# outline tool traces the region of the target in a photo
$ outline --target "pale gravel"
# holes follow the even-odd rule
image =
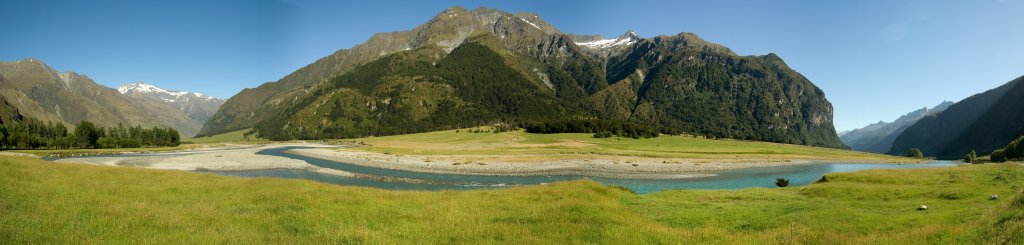
[[[79,163],[110,166],[119,166],[192,171],[200,170],[221,171],[245,171],[279,169],[288,169],[307,170],[327,174],[350,177],[355,175],[344,171],[317,167],[304,161],[289,158],[256,154],[256,152],[267,149],[293,146],[314,147],[331,147],[326,145],[299,143],[297,144],[277,144],[240,148],[204,148],[175,152],[147,154],[139,156],[108,157],[100,156],[58,159],[54,162]]]
[[[619,157],[585,158],[569,160],[551,160],[539,162],[510,162],[491,160],[483,162],[477,161],[466,163],[465,159],[470,159],[474,156],[435,156],[397,155],[360,151],[356,148],[333,149],[329,148],[317,148],[315,149],[293,149],[290,153],[333,161],[369,167],[443,174],[521,176],[536,176],[569,175],[640,179],[671,179],[713,176],[710,172],[727,170],[766,167],[787,166],[820,163],[804,160],[767,160],[745,159],[733,161],[701,159],[651,158],[647,157]]]

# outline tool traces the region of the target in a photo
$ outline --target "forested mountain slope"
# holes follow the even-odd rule
[[[466,10],[461,8],[451,8],[411,31],[379,34],[350,50],[343,50],[299,70],[278,82],[247,90],[229,100],[203,128],[204,135],[254,126],[261,135],[275,139],[351,137],[408,133],[502,122],[510,123],[571,118],[595,118],[633,121],[653,126],[665,132],[844,148],[832,126],[832,108],[822,91],[804,77],[791,69],[777,55],[741,56],[720,45],[705,41],[690,33],[642,39],[631,31],[612,40],[564,34],[531,13],[510,14],[491,9]],[[350,60],[348,54],[373,52]]]
[[[1016,137],[1024,134],[1024,77],[1019,77],[999,87],[974,95],[952,105],[948,109],[941,113],[924,117],[897,137],[889,154],[901,154],[912,148],[919,148],[925,155],[946,159],[959,159],[972,150],[976,150],[979,155],[986,155],[994,150],[1004,146]]]

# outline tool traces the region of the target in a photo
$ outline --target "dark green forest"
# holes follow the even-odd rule
[[[0,148],[5,149],[66,149],[89,148],[129,148],[175,146],[180,145],[180,135],[174,128],[144,128],[140,126],[128,127],[121,125],[109,128],[100,127],[88,121],[83,121],[77,124],[74,131],[69,130],[66,126],[60,123],[44,122],[26,117],[21,120],[8,120],[0,123]]]
[[[596,138],[605,138],[613,136],[632,138],[653,138],[658,136],[659,130],[655,128],[627,121],[590,119],[568,119],[564,120],[556,120],[541,122],[526,123],[523,127],[527,132],[532,133],[548,134],[555,133],[594,133]]]
[[[1024,160],[1024,134],[1009,143],[1004,147],[994,150],[990,155],[990,160],[993,162],[1004,162],[1010,160]]]

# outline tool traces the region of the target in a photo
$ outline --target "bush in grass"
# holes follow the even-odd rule
[[[921,158],[923,157],[923,153],[920,149],[916,148],[911,148],[906,155],[908,157]]]
[[[776,186],[781,187],[786,187],[788,186],[790,182],[788,179],[784,178],[777,178],[776,183],[775,181]]]
[[[965,154],[964,162],[967,163],[978,163],[977,155],[975,151],[973,149],[971,152],[966,155]]]

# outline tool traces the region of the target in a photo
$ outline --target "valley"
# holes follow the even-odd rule
[[[687,188],[727,189],[771,186],[773,178],[792,178],[794,186],[810,183],[827,173],[879,168],[920,168],[956,166],[950,162],[932,162],[924,160],[834,149],[770,143],[727,140],[696,139],[682,136],[665,136],[647,139],[620,138],[595,138],[585,134],[532,134],[519,131],[493,133],[482,128],[475,128],[397,136],[367,138],[319,143],[308,142],[226,143],[220,146],[161,152],[96,155],[92,156],[47,158],[56,162],[208,172],[234,176],[299,178],[331,183],[352,184],[390,189],[462,189],[491,188],[543,184],[567,180],[590,179],[609,185],[625,186],[643,193],[668,189]],[[229,133],[217,138],[239,137],[238,133]]]
[[[625,2],[620,1],[500,2],[494,9],[475,2],[465,7],[430,1],[374,1],[357,3],[324,1],[95,2],[41,1],[0,1],[0,21],[7,23],[0,47],[0,244],[1006,244],[1024,244],[1024,76],[1020,76],[1023,2],[811,2],[789,1]]]

